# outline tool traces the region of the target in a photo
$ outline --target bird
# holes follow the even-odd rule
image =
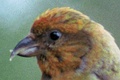
[[[10,56],[10,60],[11,60],[17,55],[23,57],[36,57],[37,63],[42,73],[41,80],[120,80],[120,51],[116,43],[114,38],[112,36],[101,24],[96,22],[92,20],[86,15],[79,11],[71,8],[69,7],[60,7],[56,8],[50,9],[44,12],[39,16],[37,17],[32,26],[28,35],[19,42],[13,50]]]

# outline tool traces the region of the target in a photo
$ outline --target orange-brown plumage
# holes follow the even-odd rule
[[[56,8],[47,11],[38,17],[35,21],[31,29],[31,31],[29,35],[18,44],[14,50],[11,55],[12,58],[17,54],[21,56],[25,56],[29,57],[32,56],[36,56],[37,58],[38,64],[42,72],[42,80],[120,80],[120,60],[118,56],[120,55],[120,52],[113,38],[103,27],[103,26],[91,20],[85,15],[78,11],[68,8],[65,7],[61,8]]]
[[[86,24],[89,22],[89,18],[81,13],[72,9],[68,8],[56,8],[54,9],[49,11],[49,10],[44,13],[39,17],[37,19],[34,23],[32,27],[34,28],[32,28],[33,30],[44,31],[46,29],[50,28],[50,29],[54,28],[53,29],[57,28],[55,29],[59,29],[64,32],[74,33],[78,31],[80,29]]]

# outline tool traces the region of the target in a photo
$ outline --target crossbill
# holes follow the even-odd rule
[[[49,10],[48,10],[42,14],[36,19],[31,28],[29,35],[19,42],[15,48],[12,50],[10,61],[16,55],[22,56],[25,57],[36,57],[37,59],[38,64],[42,72],[42,76],[41,80],[120,80],[120,51],[117,45],[116,44],[114,39],[109,32],[105,30],[103,26],[96,22],[90,19],[89,17],[78,11],[67,7],[64,7],[60,8],[56,8]]]

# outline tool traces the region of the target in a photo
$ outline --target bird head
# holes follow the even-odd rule
[[[84,26],[91,22],[90,21],[88,17],[80,12],[72,9],[70,8],[62,7],[64,8],[55,8],[51,10],[48,10],[42,14],[36,19],[31,28],[29,35],[28,35],[18,43],[11,54],[11,59],[16,55],[22,56],[25,57],[37,57],[38,64],[42,72],[49,75],[54,76],[63,72],[72,71],[73,71],[79,67],[82,63],[82,57],[90,51],[92,47],[92,43],[90,39],[89,34],[84,31]]]
[[[48,10],[42,14],[36,19],[31,28],[30,32],[25,38],[20,41],[12,51],[10,60],[12,60],[15,55],[18,55],[24,57],[36,57],[37,59],[38,64],[42,72],[42,80],[81,80],[93,80],[93,77],[92,79],[85,76],[89,76],[91,74],[96,75],[96,76],[95,80],[97,78],[108,80],[109,77],[102,78],[101,74],[102,75],[106,75],[106,74],[110,76],[108,71],[111,71],[116,72],[117,70],[116,63],[118,62],[119,54],[119,49],[116,44],[112,36],[105,30],[103,26],[91,20],[85,15],[80,12],[70,8],[66,7],[61,7],[63,8],[56,8],[49,10]],[[112,80],[116,80],[116,77],[115,79]]]

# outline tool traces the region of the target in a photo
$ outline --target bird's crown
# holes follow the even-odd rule
[[[36,20],[33,25],[31,31],[31,32],[36,33],[38,34],[50,29],[58,29],[62,32],[71,33],[75,33],[83,28],[85,24],[86,25],[89,21],[89,17],[88,17],[80,12],[75,10],[68,7],[63,7],[61,8],[56,8],[49,10],[48,10],[40,15]]]

